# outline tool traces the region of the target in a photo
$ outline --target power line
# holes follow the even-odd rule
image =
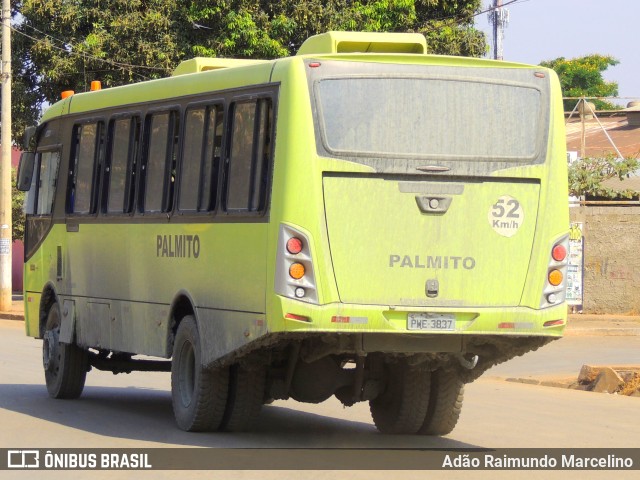
[[[139,77],[144,80],[150,79],[132,69],[144,69],[164,72],[168,73],[169,69],[161,67],[144,66],[131,64],[104,59],[93,55],[81,52],[77,52],[73,50],[73,45],[56,38],[37,29],[29,25],[25,25],[41,34],[60,44],[65,46],[61,47],[54,44],[50,44],[51,48],[61,51],[69,55],[97,61],[128,71],[132,74]],[[18,34],[38,43],[44,41],[44,39],[30,35],[12,26],[11,25],[11,30]]]
[[[162,67],[156,67],[131,64],[104,59],[91,54],[74,52],[73,45],[44,32],[29,24],[23,23],[24,26],[31,29],[45,37],[64,46],[62,47],[51,45],[51,47],[70,55],[94,60],[126,70],[144,80],[150,79],[137,72],[132,69],[144,69],[164,72],[169,74],[169,69]],[[480,15],[517,3],[521,3],[530,0],[509,0],[499,7],[493,6],[479,12],[473,14],[470,18],[474,18]],[[30,39],[35,42],[42,42],[44,38],[38,38],[28,34],[12,26],[11,30],[16,33]],[[455,19],[464,20],[465,18],[459,15],[450,15],[452,16],[434,18],[428,21],[445,21],[451,19]]]
[[[82,54],[82,55],[102,61],[113,64],[126,66],[134,68],[138,68],[163,71],[168,71],[168,69],[161,67],[156,67],[137,65],[128,64],[119,62],[112,62],[87,54]],[[40,30],[33,26],[25,23],[23,25],[63,45],[66,47],[70,45],[72,49],[72,44],[68,43],[49,34]]]
[[[467,18],[460,15],[449,15],[451,16],[440,17],[429,19],[428,22],[440,21],[444,21],[452,19],[456,19],[461,21]],[[474,18],[480,15],[488,13],[493,11],[498,8],[493,6],[486,9],[473,14],[472,14],[470,18]],[[502,4],[502,8],[512,4],[525,2],[530,0],[510,0]]]
[[[499,8],[503,8],[509,5],[511,5],[517,3],[522,3],[530,0],[509,0],[501,5],[500,7],[493,6],[483,11],[481,11],[472,15],[472,17],[474,17],[487,13],[491,12]]]
[[[83,53],[74,52],[58,46],[51,44],[51,48],[61,51],[71,56],[79,57],[84,59],[89,58],[105,63],[109,65],[113,65],[128,71],[132,74],[137,76],[146,81],[148,78],[143,75],[133,71],[131,67],[137,68],[136,66],[124,64],[119,65],[117,62],[108,61],[95,56]],[[44,40],[32,36],[21,31],[12,26],[11,30],[18,34],[30,39],[35,42],[41,42]]]

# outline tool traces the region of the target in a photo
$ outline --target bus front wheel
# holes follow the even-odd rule
[[[171,386],[174,415],[179,428],[186,431],[214,431],[219,428],[224,414],[227,398],[229,379],[228,369],[203,369],[202,364],[202,355],[201,344],[196,323],[193,316],[185,316],[179,325],[175,338],[171,370]]]
[[[59,342],[61,321],[60,309],[58,303],[54,303],[51,307],[48,314],[43,339],[43,364],[47,389],[50,396],[54,398],[65,399],[74,399],[80,396],[84,387],[88,365],[88,352],[74,344],[64,344]]]
[[[430,371],[423,366],[410,365],[405,361],[398,361],[387,366],[387,382],[385,390],[377,397],[370,401],[370,409],[374,423],[380,432],[390,434],[416,434],[424,422],[428,407],[430,386]]]

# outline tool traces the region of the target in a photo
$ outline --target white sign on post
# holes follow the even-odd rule
[[[579,222],[572,222],[570,227],[569,250],[568,268],[567,275],[567,287],[566,296],[567,304],[574,306],[573,310],[581,310],[583,303],[583,252],[584,246],[583,223]]]

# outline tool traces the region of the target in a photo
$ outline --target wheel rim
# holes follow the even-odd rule
[[[180,350],[179,363],[179,375],[180,395],[181,401],[184,407],[188,407],[191,403],[193,398],[195,385],[195,356],[193,346],[190,342],[185,342]]]
[[[59,347],[58,336],[59,328],[58,327],[46,331],[43,338],[43,364],[45,372],[55,377],[59,369],[60,357],[61,355]]]

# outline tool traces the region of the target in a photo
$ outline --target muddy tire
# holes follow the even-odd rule
[[[222,425],[224,430],[231,432],[236,432],[248,430],[254,424],[258,417],[264,402],[266,378],[266,371],[264,366],[254,364],[250,365],[236,364],[231,367],[231,372],[229,393],[225,415]]]
[[[418,432],[423,435],[446,435],[450,433],[456,425],[460,415],[464,396],[464,384],[455,372],[450,372],[439,369],[431,373],[431,387],[428,410],[426,414],[424,423]]]
[[[224,415],[227,398],[229,379],[228,369],[203,369],[202,364],[202,356],[201,343],[196,323],[193,316],[186,316],[181,322],[178,328],[174,344],[171,373],[171,382],[172,400],[174,415],[179,428],[186,431],[214,431],[219,428]]]
[[[74,344],[64,344],[59,342],[61,323],[60,309],[58,303],[54,303],[51,307],[48,314],[43,339],[43,364],[47,391],[51,397],[61,399],[71,399],[78,398],[83,390],[88,369],[88,352]]]
[[[374,423],[380,432],[387,434],[416,434],[423,424],[428,407],[430,386],[430,371],[423,367],[408,365],[405,361],[387,365],[387,386],[382,394],[369,402],[371,413]]]

